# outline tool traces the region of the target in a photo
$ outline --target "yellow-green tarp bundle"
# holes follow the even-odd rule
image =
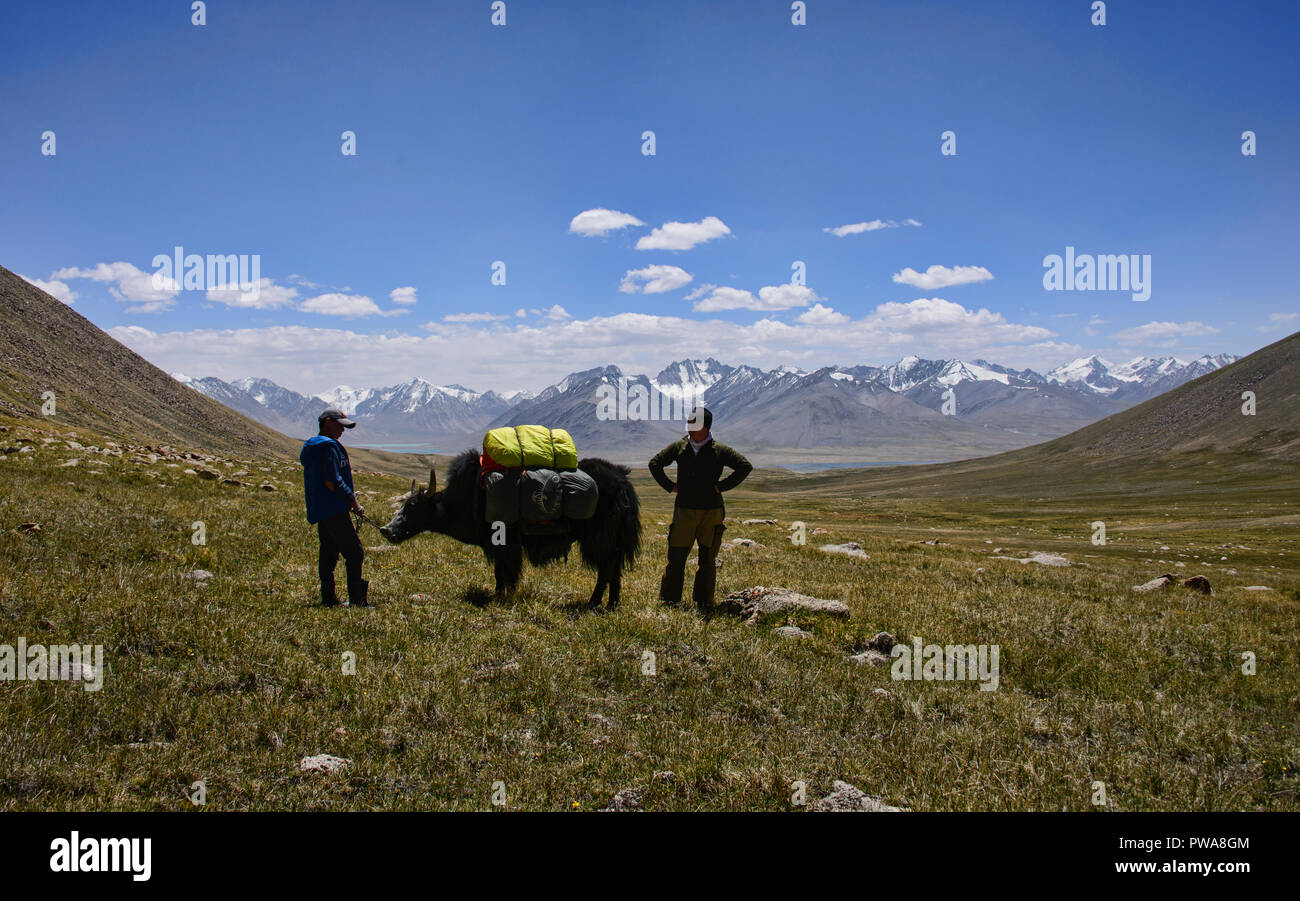
[[[551,429],[535,425],[522,425],[494,429],[487,432],[483,441],[483,452],[500,466],[507,468],[520,468],[575,469],[578,461],[576,446],[568,432],[562,429]]]

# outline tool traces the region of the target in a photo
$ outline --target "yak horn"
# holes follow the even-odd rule
[[[410,494],[414,494],[416,490],[416,481],[413,479],[411,483]]]
[[[430,494],[436,493],[436,473],[434,465],[431,463],[429,482],[429,488],[428,490]]]

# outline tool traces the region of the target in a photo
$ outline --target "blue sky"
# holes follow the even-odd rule
[[[792,26],[790,2],[506,2],[507,25],[492,26],[490,3],[208,3],[206,26],[192,26],[186,2],[5,4],[0,13],[7,53],[0,61],[0,264],[49,287],[89,319],[167,370],[229,378],[259,374],[301,391],[426,379],[484,389],[539,388],[573,370],[610,363],[649,373],[686,355],[761,366],[888,363],[905,354],[986,359],[1043,370],[1095,351],[1116,362],[1141,354],[1247,353],[1300,328],[1294,282],[1300,192],[1297,37],[1300,13],[1292,3],[1108,3],[1106,26],[1091,25],[1090,2],[872,3],[808,0],[806,26]],[[1082,254],[1151,254],[1151,299],[1135,303],[1127,292],[1044,291],[1044,257],[1070,246]],[[260,255],[258,296],[152,286],[153,258],[182,245],[187,253]],[[1257,133],[1257,156],[1241,154],[1244,130]],[[941,132],[956,133],[956,156],[941,154]],[[790,285],[794,260],[806,264],[806,285]],[[356,155],[340,153],[345,129],[356,133]],[[57,155],[41,155],[45,131],[55,132]],[[642,154],[643,131],[655,131],[656,155]],[[506,285],[490,282],[496,260],[506,263]]]

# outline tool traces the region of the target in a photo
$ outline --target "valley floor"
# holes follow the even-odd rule
[[[625,580],[623,607],[613,612],[583,609],[595,578],[576,562],[526,572],[520,594],[503,604],[487,602],[492,573],[479,551],[433,535],[392,548],[368,527],[362,533],[375,610],[315,608],[315,534],[305,523],[297,463],[154,457],[78,433],[10,423],[1,435],[0,568],[0,644],[103,644],[105,670],[99,692],[74,682],[0,682],[0,809],[186,809],[191,785],[203,780],[209,809],[491,809],[494,791],[513,809],[594,810],[631,788],[648,810],[788,810],[798,782],[811,802],[830,793],[836,779],[910,810],[1299,810],[1300,580],[1295,554],[1296,510],[1282,492],[1147,492],[1100,499],[870,497],[840,473],[836,494],[804,490],[804,478],[760,471],[728,499],[728,539],[753,539],[723,550],[718,595],[761,584],[846,602],[850,619],[795,615],[805,638],[776,635],[785,617],[756,624],[663,608],[655,601],[671,498],[638,472],[645,524],[644,556]],[[999,646],[998,690],[982,692],[978,681],[895,681],[889,668],[851,662],[881,630],[904,642]],[[382,520],[410,479],[359,472],[371,517]],[[1210,596],[1178,586],[1141,594],[1132,588],[1166,572],[1209,579]],[[301,772],[300,760],[323,753],[352,761],[338,774]],[[870,559],[824,553],[820,545],[857,542]],[[1065,557],[1068,567],[1025,562],[1035,552]],[[203,479],[184,470],[208,469],[243,485]],[[790,522],[806,523],[807,544],[792,544]],[[1094,521],[1106,522],[1106,545],[1093,544]],[[206,544],[191,541],[201,521]]]

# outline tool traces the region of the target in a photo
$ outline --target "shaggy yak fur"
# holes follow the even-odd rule
[[[492,544],[493,525],[485,520],[485,498],[478,452],[470,449],[455,457],[449,466],[443,489],[438,490],[436,474],[431,468],[429,488],[420,491],[414,486],[398,512],[380,532],[395,545],[425,531],[442,533],[464,543],[478,545],[494,566],[497,598],[513,590],[520,579],[524,555],[536,567],[566,558],[574,541],[578,542],[583,563],[597,572],[597,583],[588,605],[598,607],[608,587],[610,609],[620,602],[622,569],[632,564],[640,548],[641,526],[638,497],[628,477],[630,469],[598,458],[581,459],[577,467],[594,479],[600,491],[595,515],[589,520],[561,520],[557,532],[550,534],[525,534],[517,523],[507,526],[504,545]]]

